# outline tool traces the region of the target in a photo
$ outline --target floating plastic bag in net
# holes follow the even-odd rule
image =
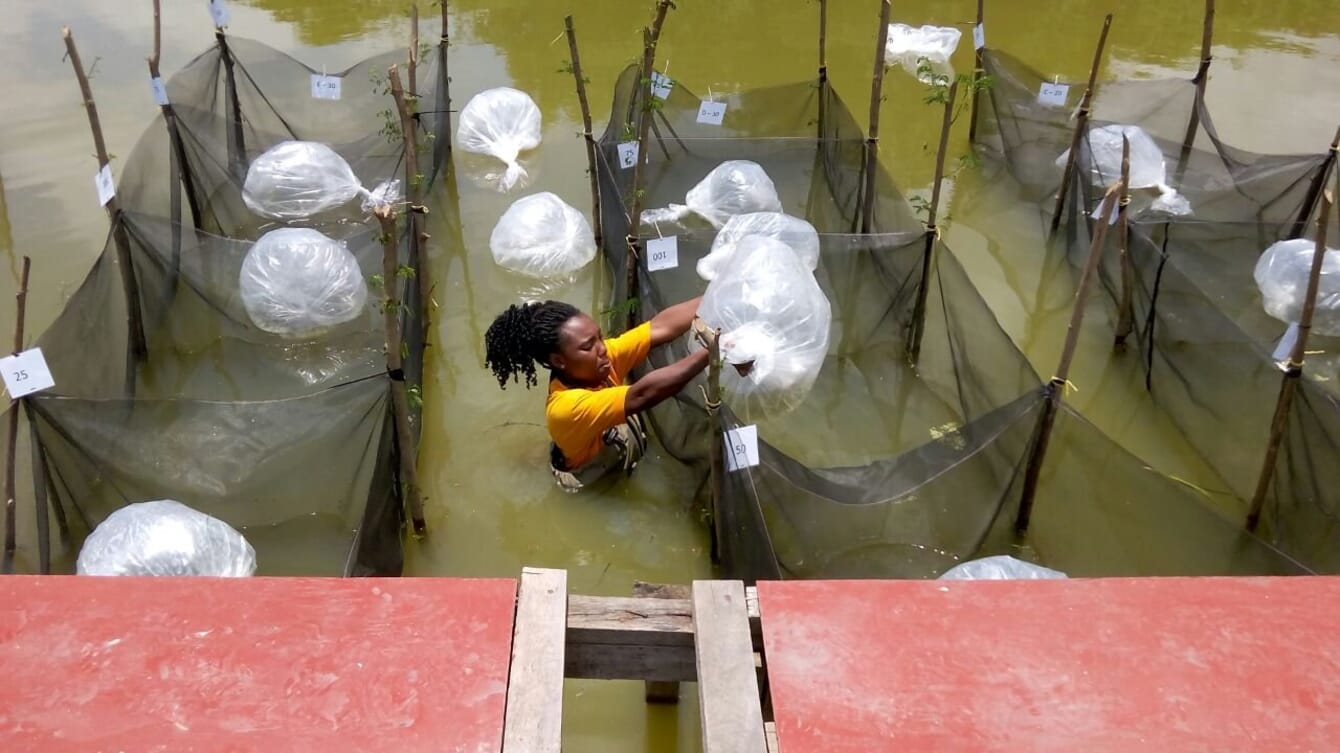
[[[458,145],[465,151],[497,157],[506,164],[506,170],[499,183],[503,191],[511,190],[527,173],[517,161],[519,153],[537,147],[541,142],[541,113],[534,101],[525,93],[512,88],[502,87],[483,91],[471,98],[460,114],[457,137]]]
[[[309,338],[337,325],[355,319],[364,312],[367,301],[367,286],[356,259],[341,242],[332,239],[315,230],[303,228],[282,228],[265,233],[250,249],[243,261],[239,277],[239,290],[244,307],[253,323],[262,330],[290,338]]]
[[[367,211],[393,203],[399,199],[399,180],[387,180],[370,191],[363,188],[349,164],[331,148],[321,143],[301,141],[285,141],[271,148],[255,159],[249,166],[243,189],[243,200],[253,212],[266,217],[282,220],[302,219],[342,205],[359,195],[364,196],[363,209]]]
[[[938,580],[1000,580],[1031,579],[1064,579],[1068,577],[1065,573],[1004,555],[997,555],[964,562],[950,569],[940,576]]]
[[[590,263],[597,252],[591,226],[583,214],[552,193],[544,192],[519,199],[508,208],[493,229],[489,243],[495,262],[505,268],[534,278],[553,278],[573,273]]]
[[[795,251],[804,265],[812,271],[817,268],[819,259],[819,238],[816,229],[807,221],[778,212],[756,212],[732,216],[717,234],[708,255],[699,260],[696,268],[700,277],[707,281],[713,280],[719,270],[727,267],[740,239],[749,235],[761,235],[781,241]]]
[[[172,500],[159,500],[128,505],[114,512],[87,537],[77,559],[77,573],[82,575],[189,576],[246,577],[254,574],[256,567],[255,551],[242,535],[224,522]]]
[[[1108,125],[1090,129],[1084,142],[1091,185],[1105,187],[1120,180],[1122,159],[1122,136],[1125,135],[1130,145],[1130,162],[1129,183],[1132,190],[1151,188],[1158,190],[1160,195],[1151,205],[1152,210],[1174,215],[1187,215],[1192,212],[1189,201],[1166,183],[1166,171],[1164,157],[1156,142],[1141,127],[1125,125]],[[1055,161],[1058,167],[1064,168],[1069,156],[1069,148]]]
[[[773,182],[760,165],[748,160],[729,160],[720,164],[686,194],[686,205],[671,204],[668,208],[643,211],[642,222],[648,224],[677,221],[693,213],[706,219],[715,227],[720,228],[733,216],[758,212],[782,212],[782,205]]]
[[[934,82],[931,75],[918,72],[921,61],[925,61],[936,75],[951,77],[955,74],[949,61],[961,38],[961,33],[957,28],[930,26],[912,27],[901,23],[889,24],[884,61],[886,66],[900,65],[910,74],[918,76],[919,80],[928,84]]]
[[[1297,323],[1301,317],[1316,245],[1315,241],[1301,238],[1276,242],[1263,253],[1256,264],[1254,278],[1262,295],[1265,312],[1272,317],[1286,323]],[[1340,250],[1327,247],[1323,260],[1312,324],[1312,332],[1324,336],[1340,336]]]
[[[812,273],[789,246],[771,237],[752,235],[740,239],[728,265],[722,267],[707,288],[697,313],[709,326],[721,329],[720,345],[723,360],[730,364],[754,364],[744,377],[734,368],[722,368],[722,385],[732,409],[751,421],[786,412],[801,404],[813,385],[827,355],[832,308]]]

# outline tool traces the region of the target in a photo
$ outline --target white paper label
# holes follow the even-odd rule
[[[656,271],[676,268],[678,264],[677,251],[677,236],[669,236],[647,240],[647,266],[649,271]]]
[[[95,176],[95,183],[100,206],[105,206],[115,195],[115,187],[110,164],[103,166]]]
[[[316,99],[335,100],[341,100],[342,79],[338,77],[320,74],[311,74],[311,96]]]
[[[4,384],[11,398],[16,399],[54,387],[54,382],[40,348],[35,348],[0,359],[0,371],[2,371]]]
[[[659,72],[653,72],[651,76],[651,85],[653,96],[663,100],[667,99],[670,95],[674,84],[673,80],[664,74]]]
[[[209,5],[209,10],[214,23],[216,27],[224,27],[228,25],[230,20],[230,13],[224,0],[210,0]]]
[[[1111,206],[1108,221],[1108,225],[1115,225],[1119,217],[1120,209],[1120,202],[1114,201]],[[1103,204],[1100,202],[1093,210],[1090,215],[1092,219],[1099,220]]]
[[[1058,107],[1064,107],[1067,100],[1069,87],[1067,84],[1051,83],[1044,82],[1040,87],[1039,93],[1037,98],[1038,102],[1044,105]]]
[[[974,49],[979,50],[985,48],[984,25],[979,23],[975,25],[973,31]]]
[[[757,427],[753,425],[748,425],[725,431],[725,459],[728,472],[759,465],[759,457],[757,433]]]
[[[151,88],[155,103],[160,106],[165,106],[169,104],[169,101],[164,82],[160,77],[152,77],[150,82]]]
[[[1299,325],[1296,323],[1291,323],[1277,345],[1272,355],[1273,360],[1280,362],[1285,361],[1289,358],[1298,338],[1299,330]]]
[[[701,103],[697,118],[697,123],[716,125],[721,125],[726,111],[727,103],[721,102],[713,102],[705,100]]]
[[[639,143],[634,141],[618,143],[617,149],[619,164],[621,169],[626,169],[631,168],[636,164],[639,152]]]

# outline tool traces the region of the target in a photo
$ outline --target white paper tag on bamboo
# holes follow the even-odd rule
[[[621,169],[627,169],[631,168],[636,164],[639,152],[639,143],[634,140],[629,142],[622,142],[617,145],[617,150],[619,165]]]
[[[115,187],[110,164],[103,166],[98,172],[95,177],[95,183],[100,206],[105,206],[115,195]]]
[[[210,0],[209,5],[209,11],[216,27],[224,27],[228,25],[230,21],[230,12],[224,0]]]
[[[656,271],[676,268],[678,264],[677,243],[677,236],[667,236],[647,240],[647,266],[649,271]]]
[[[973,31],[974,49],[979,50],[985,48],[984,25],[980,23],[975,25]]]
[[[1291,323],[1282,337],[1276,346],[1272,355],[1272,359],[1280,364],[1281,369],[1287,370],[1287,362],[1297,341],[1299,332],[1299,323]]]
[[[1068,97],[1069,86],[1066,84],[1043,82],[1040,87],[1037,100],[1041,104],[1054,107],[1064,107]]]
[[[759,465],[759,456],[757,430],[756,425],[748,425],[725,431],[725,459],[728,471],[735,471]]]
[[[54,387],[54,381],[40,348],[34,348],[18,354],[7,356],[0,360],[0,369],[6,389],[12,399],[18,399],[34,393]]]
[[[333,100],[340,100],[342,92],[342,81],[340,77],[312,73],[311,78],[311,96],[316,99]]]
[[[1108,219],[1108,225],[1115,225],[1119,217],[1120,211],[1119,202],[1113,201]],[[1097,221],[1100,220],[1100,215],[1103,205],[1101,201],[1091,212],[1091,218]]]
[[[657,98],[664,100],[668,99],[672,91],[674,83],[672,79],[662,73],[654,71],[650,77],[652,93]]]
[[[160,106],[165,106],[169,104],[169,101],[164,82],[161,77],[151,77],[150,81],[151,89],[155,103]]]
[[[697,118],[697,123],[716,125],[722,125],[727,106],[726,102],[713,102],[705,100],[701,103]]]

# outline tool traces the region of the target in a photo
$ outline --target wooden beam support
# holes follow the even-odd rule
[[[697,651],[697,664],[704,753],[766,753],[767,745],[744,587],[740,581],[698,581],[693,584],[693,617]]]
[[[567,609],[567,575],[565,571],[533,568],[524,568],[520,582],[504,724],[503,753],[560,753],[565,650],[565,620]]]

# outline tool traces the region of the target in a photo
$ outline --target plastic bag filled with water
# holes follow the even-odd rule
[[[387,180],[370,191],[364,188],[348,163],[330,147],[317,142],[285,141],[271,148],[255,159],[249,166],[243,189],[243,200],[252,211],[261,216],[282,220],[302,219],[342,205],[360,195],[364,197],[363,210],[368,211],[391,204],[399,199],[399,180]]]
[[[729,266],[731,256],[742,238],[749,235],[760,235],[783,242],[798,254],[803,264],[812,271],[817,268],[820,250],[819,238],[816,229],[807,221],[779,212],[757,212],[732,216],[716,235],[709,254],[698,261],[696,269],[700,277],[709,282],[715,278],[718,270]]]
[[[508,208],[493,229],[489,243],[495,262],[506,269],[536,278],[548,279],[572,274],[593,261],[597,251],[591,226],[583,214],[552,193],[543,192],[519,199]]]
[[[955,74],[949,61],[961,38],[961,33],[957,28],[926,25],[915,27],[899,23],[889,24],[884,56],[884,64],[889,67],[900,65],[910,74],[915,75],[924,83],[933,83],[933,75],[918,71],[923,61],[930,67],[934,75],[951,77]]]
[[[1068,577],[1066,573],[1004,555],[997,555],[964,562],[952,568],[940,576],[938,580],[974,580],[1063,579]]]
[[[733,365],[752,365],[743,376],[736,368],[722,368],[722,386],[731,408],[750,421],[784,413],[798,406],[809,393],[823,365],[828,348],[831,319],[830,304],[811,271],[791,247],[771,237],[752,235],[739,239],[727,265],[722,266],[708,286],[697,313],[711,327],[722,330],[719,342],[723,361]]]
[[[460,114],[457,137],[458,146],[468,152],[494,156],[507,165],[498,185],[504,191],[509,190],[525,177],[526,171],[517,161],[520,153],[537,147],[541,142],[541,113],[532,98],[523,92],[512,88],[502,87],[483,91],[471,98]]]
[[[1122,135],[1126,136],[1130,146],[1129,186],[1131,190],[1155,189],[1160,193],[1149,208],[1155,211],[1176,215],[1189,215],[1192,210],[1189,201],[1166,183],[1166,170],[1164,157],[1155,140],[1139,127],[1127,125],[1109,125],[1090,129],[1083,143],[1081,167],[1087,163],[1091,185],[1104,188],[1120,180],[1122,160]],[[1058,167],[1064,168],[1069,156],[1069,148],[1055,161]]]
[[[782,205],[773,182],[761,166],[754,162],[745,160],[730,160],[722,163],[707,174],[704,179],[687,192],[685,205],[672,204],[667,208],[644,211],[641,222],[648,224],[677,221],[691,214],[698,214],[717,228],[721,228],[733,216],[758,212],[782,212]]]
[[[289,338],[304,339],[316,336],[337,325],[353,320],[364,313],[367,303],[367,286],[357,260],[342,242],[334,240],[315,230],[303,228],[282,228],[268,232],[255,242],[244,258],[239,275],[239,291],[245,309],[252,322],[262,330]]]
[[[1265,312],[1282,323],[1298,323],[1304,306],[1310,273],[1316,246],[1316,241],[1300,238],[1275,242],[1259,258],[1254,271],[1254,278],[1261,293]],[[1312,323],[1312,332],[1323,336],[1340,337],[1340,250],[1327,247],[1323,260]]]
[[[158,500],[132,504],[115,511],[86,538],[77,560],[77,573],[81,575],[183,576],[248,577],[256,571],[255,551],[242,535],[224,522],[172,500]]]

